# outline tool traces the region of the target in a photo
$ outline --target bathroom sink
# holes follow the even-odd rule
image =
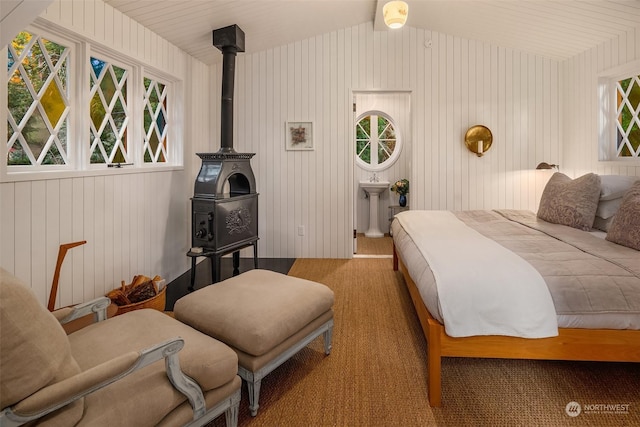
[[[384,235],[379,228],[378,210],[379,208],[379,194],[389,188],[390,183],[386,181],[360,181],[359,184],[362,189],[369,195],[369,208],[370,212],[369,217],[369,229],[365,232],[365,236],[376,238],[383,237]]]
[[[365,180],[359,182],[360,187],[366,192],[371,195],[372,194],[379,194],[390,187],[390,182],[384,181],[363,181]]]

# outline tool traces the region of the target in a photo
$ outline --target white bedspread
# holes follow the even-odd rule
[[[478,335],[501,335],[528,338],[538,338],[558,336],[556,314],[552,299],[544,279],[531,265],[519,256],[469,227],[448,211],[413,211],[400,212],[396,217],[410,235],[430,266],[436,281],[441,311],[447,336],[462,337]]]

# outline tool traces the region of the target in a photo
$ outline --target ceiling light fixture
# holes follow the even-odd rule
[[[390,28],[394,29],[401,28],[406,22],[408,14],[408,4],[403,1],[388,1],[383,7],[383,15],[385,24]]]

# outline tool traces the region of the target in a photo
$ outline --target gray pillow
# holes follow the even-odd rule
[[[620,207],[613,220],[606,237],[606,240],[628,247],[635,249],[640,251],[640,181],[637,181],[627,192],[624,196]]]
[[[622,197],[632,185],[635,182],[640,179],[640,177],[619,175],[600,175],[601,183],[601,189],[600,200],[604,201],[611,200]]]
[[[593,228],[599,230],[606,232],[608,231],[612,222],[614,217],[613,216],[609,218],[605,219],[601,217],[597,216],[596,215],[594,222]]]
[[[619,208],[622,201],[622,196],[616,199],[606,200],[600,200],[596,212],[596,217],[600,217],[606,219],[613,217],[616,213]]]
[[[564,225],[583,230],[588,232],[593,226],[601,190],[599,175],[590,173],[573,180],[562,173],[556,172],[550,179],[543,192],[537,217],[548,222]]]

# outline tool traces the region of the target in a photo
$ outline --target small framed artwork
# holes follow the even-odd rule
[[[314,150],[313,129],[313,122],[286,122],[285,127],[285,146],[286,150],[308,150],[306,151]]]

